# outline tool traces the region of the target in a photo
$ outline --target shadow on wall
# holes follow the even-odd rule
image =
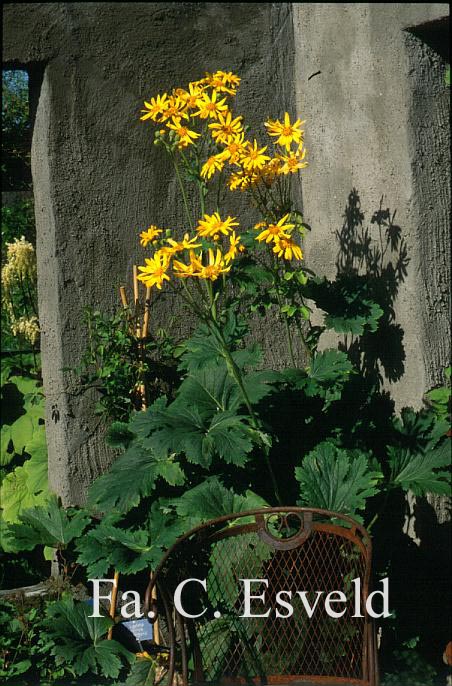
[[[403,642],[418,638],[418,650],[440,673],[444,668],[441,659],[442,652],[450,637],[449,581],[452,574],[450,548],[451,522],[439,524],[434,508],[423,498],[417,498],[411,515],[407,499],[399,494],[392,494],[382,517],[374,528],[374,568],[390,578],[390,608],[395,614],[395,620],[385,620],[382,625],[382,668],[390,670],[393,651],[400,648]],[[343,341],[341,348],[347,351],[362,375],[378,394],[382,403],[381,426],[386,425],[383,417],[385,405],[388,410],[391,403],[390,396],[383,389],[384,381],[396,382],[403,376],[405,355],[403,344],[403,330],[397,322],[394,305],[401,285],[406,277],[409,261],[406,244],[400,226],[396,224],[396,212],[384,206],[383,198],[367,223],[358,192],[355,188],[349,194],[343,217],[343,224],[336,234],[339,247],[336,264],[337,270],[336,282],[343,285],[349,292],[359,291],[365,277],[369,295],[383,310],[377,331]],[[407,521],[413,519],[414,537],[407,535]],[[384,445],[386,435],[383,430],[380,442]]]
[[[394,306],[400,287],[406,277],[409,259],[401,227],[395,223],[396,212],[384,207],[382,197],[379,208],[373,212],[370,222],[370,229],[366,224],[358,191],[354,188],[349,194],[343,217],[343,225],[336,233],[339,249],[336,262],[337,272],[336,282],[344,287],[349,293],[366,291],[370,299],[377,303],[383,311],[376,332],[367,331],[362,336],[346,339],[341,348],[347,351],[356,366],[377,388],[381,388],[385,378],[391,382],[397,381],[403,376],[405,355],[403,344],[403,331],[396,321]]]

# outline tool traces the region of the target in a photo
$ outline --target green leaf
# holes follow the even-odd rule
[[[330,349],[319,353],[314,357],[308,370],[310,378],[318,382],[328,382],[343,378],[348,378],[349,374],[353,371],[353,367],[345,352],[337,350]]]
[[[106,443],[114,448],[127,448],[135,435],[130,431],[128,423],[116,421],[110,425],[106,434]]]
[[[338,333],[351,334],[361,336],[367,329],[374,333],[377,329],[379,320],[383,314],[383,310],[378,304],[368,300],[363,300],[361,304],[368,309],[365,314],[352,316],[348,315],[341,316],[335,315],[326,315],[324,321],[325,326],[332,329]]]
[[[157,544],[151,543],[149,531],[124,529],[111,523],[109,518],[105,518],[96,528],[91,530],[77,541],[78,562],[87,568],[88,576],[95,578],[102,577],[112,567],[122,574],[134,574],[146,568],[152,568],[161,556],[161,549]]]
[[[70,514],[59,505],[57,497],[52,493],[46,505],[24,510],[19,516],[19,524],[11,524],[8,528],[7,542],[9,546],[13,541],[14,551],[31,550],[38,544],[55,548],[60,547],[64,548],[74,539],[81,535],[90,519],[82,510]]]
[[[378,321],[383,316],[383,311],[379,304],[374,301],[368,277],[344,274],[340,274],[335,281],[331,282],[326,279],[311,279],[303,288],[304,296],[311,299],[325,312],[325,325],[339,333],[361,335],[366,331],[375,332],[378,327]]]
[[[330,349],[316,354],[307,370],[307,380],[298,373],[298,387],[304,388],[307,397],[318,396],[325,399],[325,408],[335,400],[338,400],[341,396],[342,389],[349,378],[350,374],[354,372],[353,366],[345,353],[338,350]]]
[[[149,439],[150,446],[158,453],[162,451],[168,451],[172,453],[184,453],[187,459],[194,464],[198,464],[206,468],[210,466],[215,455],[227,462],[242,466],[246,463],[247,457],[253,446],[250,428],[242,418],[229,411],[219,411],[214,414],[211,419],[204,417],[197,411],[197,407],[189,408],[173,404],[161,417],[160,429],[154,432]]]
[[[451,481],[450,472],[450,460],[451,450],[450,439],[446,438],[438,445],[414,452],[405,447],[388,447],[389,464],[391,469],[390,482],[395,486],[400,487],[404,490],[410,490],[416,495],[423,495],[427,493],[450,494]]]
[[[142,440],[137,439],[130,446],[126,452],[115,461],[108,472],[100,477],[91,485],[88,495],[89,504],[105,512],[113,510],[121,512],[126,512],[138,505],[141,499],[151,494],[154,489],[159,478],[162,478],[173,486],[184,484],[184,474],[179,464],[175,462],[173,456],[164,452],[162,457],[157,457],[149,446],[144,449]],[[129,478],[132,473],[134,478]]]
[[[125,683],[125,686],[154,686],[157,664],[153,657],[149,658],[137,657],[136,661],[132,666],[131,670]]]
[[[28,446],[33,456],[11,472],[3,479],[0,489],[0,499],[2,510],[2,516],[5,521],[10,523],[17,522],[21,513],[28,508],[44,504],[48,496],[48,471],[47,450],[44,432],[35,436],[34,440]]]
[[[211,476],[201,484],[187,491],[180,497],[172,501],[178,515],[186,520],[186,529],[205,521],[229,514],[242,512],[246,510],[269,506],[266,502],[256,494],[248,490],[244,496],[236,494],[230,489],[226,488],[217,477]]]
[[[295,469],[295,476],[300,485],[300,499],[299,504],[311,507],[316,507],[352,515],[365,508],[366,500],[377,493],[377,483],[382,477],[382,473],[369,470],[368,459],[364,453],[357,451],[349,451],[338,448],[332,443],[325,441],[316,446],[316,448],[304,457],[302,465]]]
[[[77,675],[81,676],[89,671],[107,678],[117,678],[123,665],[124,660],[130,663],[134,660],[134,656],[115,640],[107,640],[105,637],[109,628],[114,622],[108,617],[90,617],[92,610],[86,603],[75,603],[71,596],[60,601],[49,604],[47,611],[46,629],[56,645],[52,648],[52,654],[56,656],[60,664],[68,663]]]

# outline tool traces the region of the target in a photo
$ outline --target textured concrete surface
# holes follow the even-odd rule
[[[138,243],[138,231],[153,223],[183,231],[183,210],[173,174],[162,151],[150,144],[151,125],[138,121],[143,99],[201,77],[205,71],[232,70],[244,79],[236,104],[253,127],[267,116],[279,117],[293,100],[292,51],[287,49],[293,27],[289,6],[258,3],[180,3],[38,3],[5,5],[3,64],[28,66],[32,70],[31,87],[37,102],[32,157],[38,241],[39,295],[44,383],[47,401],[50,478],[52,486],[68,504],[82,503],[88,483],[111,462],[112,454],[104,445],[100,425],[93,415],[94,398],[80,392],[75,376],[62,370],[77,363],[87,343],[81,315],[86,304],[112,310],[118,303],[118,285],[126,280],[130,285],[132,264],[142,262],[143,253]],[[172,325],[183,333],[189,321],[167,294],[155,299],[151,325]],[[267,337],[267,324],[260,322],[254,327],[254,338],[265,342],[271,364],[281,360],[280,336]],[[61,419],[56,424],[51,417],[52,407],[57,404]]]
[[[450,160],[448,115],[449,89],[444,83],[445,60],[408,30],[448,16],[448,4],[420,3],[294,3],[295,69],[298,114],[306,120],[306,142],[309,149],[310,169],[303,177],[303,195],[305,218],[314,229],[307,242],[307,259],[315,270],[332,278],[336,273],[336,264],[344,259],[335,234],[343,229],[345,212],[351,190],[356,190],[356,212],[363,215],[359,220],[379,246],[378,228],[370,219],[380,206],[396,213],[394,220],[406,248],[405,272],[400,279],[398,296],[395,302],[395,320],[403,329],[404,374],[399,381],[386,383],[398,406],[421,406],[423,393],[442,380],[442,372],[449,359],[450,270],[449,265]],[[384,263],[395,265],[400,254],[399,250],[386,253]]]
[[[423,392],[439,381],[442,368],[447,364],[450,273],[448,269],[448,91],[444,85],[444,59],[424,41],[407,30],[448,15],[447,4],[410,3],[342,4],[316,3],[93,3],[10,3],[4,7],[4,64],[29,67],[36,114],[32,156],[38,240],[39,290],[51,481],[66,503],[82,503],[88,484],[113,458],[103,443],[101,429],[93,414],[94,398],[80,392],[76,378],[62,369],[76,365],[86,344],[81,312],[87,304],[111,311],[118,303],[117,286],[130,278],[132,264],[142,260],[136,234],[152,222],[184,230],[183,212],[174,177],[162,152],[150,145],[150,127],[138,121],[143,99],[219,68],[236,71],[243,79],[237,105],[253,126],[268,115],[277,117],[286,109],[305,118],[310,167],[303,177],[304,213],[314,230],[308,241],[307,259],[314,270],[332,277],[342,259],[336,235],[344,226],[344,211],[353,188],[359,229],[377,231],[371,217],[381,204],[395,214],[408,259],[395,304],[396,321],[403,330],[404,373],[400,380],[386,382],[399,406],[420,405]],[[279,326],[273,321],[261,321],[254,326],[253,337],[265,344],[268,363],[279,366],[283,351]],[[153,325],[173,325],[184,333],[188,320],[166,294],[155,300]],[[56,424],[51,417],[52,406],[57,404],[61,420]],[[397,255],[388,252],[384,264],[395,263]]]

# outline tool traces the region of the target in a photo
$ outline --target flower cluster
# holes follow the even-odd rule
[[[22,336],[33,346],[36,344],[39,338],[40,332],[39,322],[37,317],[33,315],[32,317],[22,316],[11,322],[11,331],[14,336]]]
[[[21,336],[34,346],[37,341],[40,333],[38,318],[35,314],[31,314],[29,310],[36,311],[35,298],[37,275],[36,253],[33,245],[23,237],[14,239],[14,242],[6,244],[7,260],[1,270],[2,290],[2,304],[5,308],[10,325],[10,329],[13,336]],[[25,308],[27,314],[17,317],[17,311]]]
[[[240,84],[240,77],[232,73],[219,70],[189,84],[187,89],[177,88],[171,92],[159,94],[144,103],[141,120],[152,120],[158,127],[154,141],[163,145],[172,156],[177,172],[176,153],[180,156],[182,164],[197,181],[203,198],[211,179],[219,172],[228,172],[226,186],[231,190],[254,190],[260,183],[266,187],[258,195],[271,188],[274,182],[307,166],[301,119],[292,122],[287,111],[282,121],[272,119],[264,123],[274,145],[273,154],[253,137],[248,140],[242,116],[234,113],[228,100],[235,95]],[[140,233],[140,241],[144,248],[150,243],[155,249],[153,256],[147,259],[138,278],[148,286],[161,289],[163,284],[171,280],[170,274],[181,279],[193,278],[214,281],[221,275],[230,271],[233,261],[244,249],[240,234],[235,234],[239,223],[232,217],[221,219],[217,203],[216,213],[206,215],[202,199],[202,217],[195,226],[191,223],[193,234],[185,233],[183,240],[173,240],[170,230],[165,232],[153,225]],[[285,260],[302,259],[302,251],[291,235],[297,224],[290,222],[290,213],[274,212],[263,216],[268,220],[262,224],[263,231],[253,237],[258,242],[268,244],[276,256]],[[218,189],[223,178],[221,174],[218,178]]]
[[[152,257],[145,259],[146,265],[138,267],[141,272],[138,277],[146,286],[160,289],[165,281],[170,281],[169,271],[172,270],[173,275],[182,279],[186,279],[190,277],[214,281],[221,275],[230,271],[232,261],[243,249],[240,239],[236,234],[234,228],[239,224],[229,215],[224,221],[216,211],[213,215],[204,214],[203,218],[195,229],[196,235],[190,238],[187,232],[180,241],[168,238],[158,241],[151,241],[159,246]],[[162,233],[162,230],[151,227],[152,231]]]
[[[28,278],[33,282],[36,278],[36,255],[32,244],[26,240],[24,236],[19,239],[14,239],[14,243],[6,243],[7,253],[7,261],[2,270],[2,283],[4,288],[11,284],[17,279],[24,280]]]

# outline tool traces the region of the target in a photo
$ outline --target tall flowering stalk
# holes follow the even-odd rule
[[[249,137],[242,116],[233,111],[231,102],[240,84],[240,78],[231,72],[217,71],[189,84],[187,89],[177,88],[171,93],[159,94],[144,103],[141,120],[153,122],[157,127],[153,143],[163,146],[172,160],[185,209],[187,224],[182,238],[174,237],[172,231],[152,225],[139,234],[143,247],[152,246],[152,253],[139,268],[139,279],[149,288],[169,288],[177,291],[199,319],[205,323],[219,345],[231,376],[235,379],[256,430],[260,427],[242,378],[222,329],[224,295],[234,279],[242,259],[252,257],[256,263],[265,264],[273,280],[272,294],[285,323],[291,362],[295,366],[292,335],[289,320],[295,313],[300,336],[306,347],[300,320],[309,318],[309,311],[303,301],[293,304],[294,289],[289,287],[294,275],[300,284],[306,280],[305,272],[299,268],[304,256],[299,242],[306,229],[300,213],[292,210],[290,182],[307,164],[301,119],[292,122],[287,111],[282,119],[264,122],[270,141],[264,146],[254,137]],[[225,191],[246,193],[262,219],[252,227],[243,227],[235,216],[225,215],[220,206]],[[185,179],[196,182],[202,216],[192,217]],[[268,463],[275,489],[276,483]]]

